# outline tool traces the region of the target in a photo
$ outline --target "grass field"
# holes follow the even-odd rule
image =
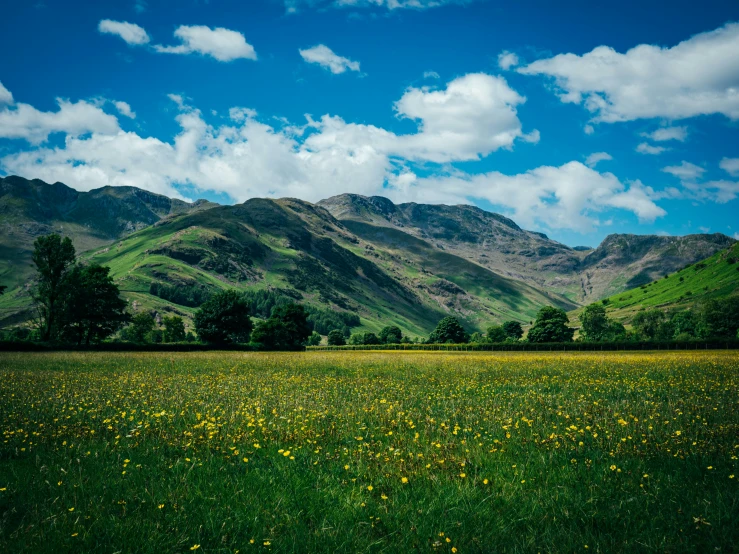
[[[429,353],[313,353],[297,354],[208,353],[188,354],[122,354],[100,353],[0,354],[0,552],[543,552],[734,552],[739,542],[739,357],[736,352],[635,354]]]

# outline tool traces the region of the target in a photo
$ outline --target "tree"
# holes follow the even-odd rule
[[[502,326],[492,326],[487,329],[487,338],[490,342],[495,343],[499,343],[504,342],[509,337]]]
[[[34,251],[31,257],[37,271],[37,282],[32,292],[32,296],[37,306],[40,318],[41,339],[45,341],[55,339],[60,330],[59,322],[63,299],[68,285],[67,276],[69,272],[74,266],[76,254],[73,244],[68,237],[62,239],[57,233],[37,238],[34,243]]]
[[[329,346],[345,346],[346,342],[343,332],[339,330],[333,329],[335,330],[330,331],[328,335],[327,342]]]
[[[429,337],[428,342],[432,344],[454,343],[455,344],[468,343],[469,336],[456,317],[451,316],[447,316],[440,321],[435,329]]]
[[[544,306],[538,313],[535,321],[527,336],[529,342],[537,343],[560,342],[571,342],[575,330],[567,326],[569,322],[568,316],[564,310],[550,306]]]
[[[601,303],[594,303],[585,307],[579,318],[581,323],[581,334],[586,341],[600,341],[607,340],[609,333],[611,320],[607,316],[605,306]]]
[[[117,331],[130,317],[125,310],[127,304],[120,296],[119,289],[109,274],[110,268],[95,264],[87,266],[75,266],[67,275],[67,285],[61,306],[59,322],[61,337],[79,344],[88,344],[102,341]]]
[[[520,323],[515,321],[507,321],[503,323],[502,327],[508,338],[514,340],[520,340],[524,333],[523,329]]]
[[[4,285],[0,285],[0,295],[3,295],[5,291],[7,288],[8,287]]]
[[[313,331],[306,341],[306,345],[309,346],[316,346],[320,345],[322,338],[320,334],[314,331]]]
[[[200,308],[195,314],[194,323],[195,329],[201,340],[210,343],[219,344],[248,343],[253,326],[249,314],[249,308],[248,304],[241,294],[235,290],[226,290],[213,294]]]
[[[175,316],[164,317],[162,321],[164,325],[163,342],[167,343],[184,342],[186,338],[186,335],[184,323],[181,317]]]
[[[739,295],[718,300],[711,300],[705,303],[701,310],[701,316],[702,322],[705,328],[704,334],[709,337],[714,338],[731,338],[735,337],[739,326]]]
[[[488,340],[482,333],[478,332],[475,332],[470,335],[469,341],[470,343],[479,344],[490,342]]]
[[[384,344],[397,344],[401,342],[403,337],[402,332],[400,328],[396,326],[385,326],[380,332],[378,336],[379,340]]]
[[[654,340],[657,336],[660,325],[664,322],[666,318],[665,313],[660,310],[655,309],[651,310],[641,311],[632,319],[632,325],[637,333],[644,339],[650,340]]]
[[[307,319],[308,314],[302,305],[294,303],[289,303],[275,306],[272,310],[272,315],[268,319],[258,323],[252,335],[252,340],[266,350],[276,350],[293,351],[302,349],[312,331]]]
[[[381,342],[378,336],[371,332],[368,332],[364,334],[363,340],[363,344],[366,345],[377,345],[381,344]]]
[[[124,329],[122,334],[124,339],[131,342],[144,344],[143,343],[149,342],[150,336],[156,324],[154,317],[149,312],[142,312],[133,316],[133,317],[129,326]]]

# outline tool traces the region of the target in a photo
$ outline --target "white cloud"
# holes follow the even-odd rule
[[[439,162],[477,159],[501,148],[510,148],[516,139],[532,142],[539,142],[539,132],[535,130],[528,134],[523,133],[520,121],[517,116],[516,106],[525,102],[525,98],[509,87],[504,78],[485,74],[469,74],[449,82],[445,90],[433,90],[429,88],[409,88],[394,106],[399,117],[418,121],[420,133],[398,137],[398,143],[394,153],[410,159],[418,159]]]
[[[497,172],[474,175],[461,173],[443,177],[404,179],[404,187],[398,187],[389,194],[398,200],[451,204],[468,202],[472,199],[483,199],[494,205],[506,208],[512,218],[518,223],[528,228],[571,229],[586,233],[602,223],[596,215],[600,212],[614,208],[633,212],[643,221],[651,221],[667,213],[650,199],[654,191],[637,180],[627,187],[611,173],[600,173],[578,162],[570,162],[558,167],[544,166],[516,175],[507,175]]]
[[[605,152],[597,152],[590,155],[586,158],[585,164],[590,167],[594,167],[601,161],[607,161],[613,159],[611,155]]]
[[[0,82],[0,105],[7,104],[13,104],[13,98],[12,94],[8,89],[3,86],[2,82]]]
[[[613,122],[660,117],[674,120],[706,114],[722,114],[734,120],[739,118],[739,23],[730,23],[713,31],[696,35],[671,48],[641,44],[622,54],[607,46],[600,46],[581,56],[570,53],[536,61],[516,71],[530,75],[545,75],[554,77],[562,102],[582,104],[592,113],[594,122]]]
[[[739,240],[739,232],[735,232],[733,235],[733,238],[737,240]]]
[[[502,207],[524,225],[587,231],[600,224],[599,212],[616,209],[628,211],[647,221],[665,214],[655,203],[656,192],[638,182],[624,184],[611,173],[600,173],[576,161],[557,167],[541,167],[515,176],[494,172],[474,176],[441,165],[437,177],[419,178],[412,169],[415,162],[425,164],[474,159],[500,148],[509,148],[517,138],[533,140],[535,133],[523,134],[514,107],[523,100],[500,78],[476,73],[451,81],[444,90],[408,89],[395,106],[398,115],[418,121],[418,132],[401,136],[379,127],[344,122],[340,117],[325,115],[318,119],[307,118],[305,126],[261,122],[256,111],[238,106],[229,110],[229,118],[210,125],[199,110],[189,107],[180,95],[169,96],[180,107],[176,119],[181,129],[171,142],[120,130],[117,125],[83,134],[70,134],[60,146],[37,148],[0,158],[0,168],[10,173],[66,183],[82,191],[107,185],[128,185],[178,197],[177,185],[226,193],[239,202],[254,197],[297,197],[312,201],[348,191],[369,195],[382,194],[399,201],[468,203],[480,198]]]
[[[335,74],[340,74],[346,71],[360,71],[360,63],[338,55],[333,52],[330,48],[322,44],[306,49],[299,49],[300,56],[307,62],[317,64]]]
[[[701,167],[686,161],[682,161],[680,165],[676,166],[668,166],[663,168],[662,171],[673,175],[683,181],[692,181],[701,177],[706,170]]]
[[[42,112],[30,105],[19,102],[12,107],[6,107],[0,110],[0,138],[23,139],[33,144],[39,144],[45,142],[50,134],[61,131],[69,136],[78,136],[87,133],[113,133],[119,130],[118,121],[114,116],[107,114],[97,105],[84,101],[72,102],[62,99],[56,99],[60,109],[55,112]]]
[[[132,119],[136,119],[136,114],[132,110],[129,104],[123,101],[115,101],[114,104],[119,113],[124,116]]]
[[[719,167],[728,173],[732,176],[739,176],[739,158],[728,158],[724,157],[720,162]]]
[[[498,59],[498,66],[504,70],[508,70],[513,67],[519,64],[519,60],[518,56],[514,53],[508,51],[504,51],[499,54]]]
[[[668,148],[660,146],[654,146],[644,142],[639,144],[638,144],[635,150],[639,153],[643,154],[654,155],[658,155],[668,150]]]
[[[148,6],[147,2],[144,0],[135,0],[134,5],[134,11],[136,11],[136,13],[142,13],[146,11]]]
[[[421,10],[455,4],[460,5],[468,4],[479,0],[284,0],[285,6],[288,13],[295,13],[304,8],[383,8],[391,11],[398,9],[410,9]]]
[[[146,44],[150,41],[150,37],[143,28],[135,24],[127,22],[122,22],[105,19],[100,21],[98,27],[99,32],[103,33],[116,35],[123,39],[128,45],[141,45]]]
[[[437,72],[433,71],[428,71],[424,72],[423,77],[426,79],[439,79],[441,78],[439,74]]]
[[[584,129],[585,134],[590,135],[592,135],[593,134],[595,130],[593,126],[588,124],[589,125],[585,125],[583,131]]]
[[[178,45],[172,46],[155,45],[154,49],[160,53],[183,54],[198,53],[212,57],[217,60],[226,62],[241,58],[255,60],[257,56],[253,46],[247,43],[244,36],[239,32],[219,27],[212,29],[206,26],[183,26],[177,28],[174,34],[182,43]]]
[[[641,133],[642,136],[656,142],[660,142],[672,140],[683,142],[687,139],[687,127],[682,126],[680,127],[666,127],[660,128],[650,133]]]

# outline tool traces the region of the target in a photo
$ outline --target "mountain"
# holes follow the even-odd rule
[[[616,294],[603,300],[609,316],[625,324],[629,324],[636,313],[643,309],[684,310],[709,299],[719,299],[739,294],[739,243],[735,243],[730,246],[701,261],[687,265],[674,272],[664,275],[659,279],[642,284],[638,287]],[[576,321],[581,310],[579,309],[570,314],[571,320]]]
[[[609,235],[596,250],[585,247],[571,248],[548,238],[545,234],[523,230],[509,218],[468,205],[450,206],[409,203],[396,205],[386,198],[343,194],[318,203],[360,236],[379,228],[392,228],[411,236],[425,240],[436,247],[500,274],[564,296],[578,304],[584,304],[650,281],[687,264],[697,262],[732,244],[734,240],[722,234],[673,237],[622,235]]]
[[[572,248],[552,240],[543,234],[524,230],[508,218],[473,207],[392,203],[386,198],[343,195],[313,204],[295,199],[252,199],[240,205],[222,206],[203,201],[190,204],[130,187],[109,187],[81,193],[63,185],[10,177],[0,180],[0,283],[11,285],[0,301],[0,327],[28,318],[31,245],[36,236],[56,231],[71,237],[82,258],[108,266],[134,310],[177,313],[189,320],[200,302],[216,289],[232,288],[300,300],[321,316],[374,332],[386,324],[396,324],[412,336],[426,336],[440,318],[450,314],[459,317],[471,332],[510,319],[527,323],[543,305],[555,305],[571,311],[610,288],[620,290],[670,264],[686,265],[734,242],[724,235],[697,235],[683,238],[612,236],[596,249]]]
[[[109,244],[116,239],[153,224],[165,218],[211,207],[215,204],[202,200],[192,204],[132,187],[106,187],[87,192],[79,192],[61,183],[47,184],[39,180],[29,180],[14,176],[0,178],[0,281],[10,289],[25,285],[34,272],[31,266],[31,255],[34,240],[39,236],[55,232],[71,237],[78,252]],[[2,307],[12,313],[18,306]],[[5,312],[0,311],[0,322]]]

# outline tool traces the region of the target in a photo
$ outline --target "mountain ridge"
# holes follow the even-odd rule
[[[528,323],[541,306],[549,303],[571,311],[610,286],[623,291],[629,283],[601,277],[601,273],[648,277],[664,258],[671,265],[692,263],[705,252],[712,254],[733,240],[722,235],[697,235],[687,238],[617,235],[595,249],[576,249],[549,239],[545,234],[524,230],[507,217],[467,205],[393,204],[388,198],[345,194],[314,203],[294,198],[254,198],[229,207],[205,201],[188,203],[132,187],[108,187],[80,193],[60,183],[49,184],[15,177],[0,178],[0,228],[9,230],[0,241],[0,281],[11,286],[0,302],[0,325],[20,322],[29,305],[30,257],[34,237],[51,231],[70,235],[83,259],[111,266],[113,275],[134,309],[177,313],[189,320],[194,307],[180,298],[200,298],[218,288],[277,291],[321,309],[359,315],[363,329],[378,330],[383,324],[394,323],[413,335],[424,335],[445,315],[457,315],[471,331],[508,319]],[[578,287],[582,287],[585,274],[591,289],[578,295]]]

